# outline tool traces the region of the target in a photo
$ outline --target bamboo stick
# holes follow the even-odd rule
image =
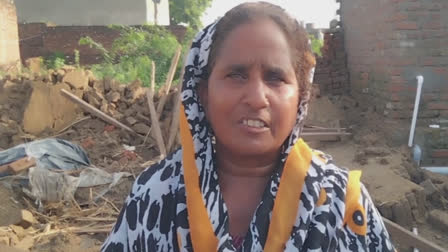
[[[155,65],[153,61],[152,64],[152,75],[151,86],[147,91],[147,99],[149,107],[150,113],[151,121],[153,132],[155,138],[160,152],[163,157],[165,157],[167,153],[160,126],[159,121],[159,120],[153,100],[154,94],[153,90],[155,89]]]
[[[168,94],[169,94],[176,69],[180,58],[181,52],[181,47],[179,46],[176,51],[175,55],[172,59],[171,65],[168,73],[166,81],[163,87],[164,88],[164,92],[161,97],[157,106],[157,112],[158,118],[159,120],[162,114],[163,110],[163,109],[168,98]]]

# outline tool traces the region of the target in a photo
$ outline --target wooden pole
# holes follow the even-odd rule
[[[155,139],[156,139],[159,150],[163,158],[164,157],[165,157],[167,153],[160,126],[159,121],[159,120],[153,100],[155,85],[155,64],[156,63],[152,62],[152,73],[151,86],[147,91],[147,99],[149,107],[151,120],[152,127]]]
[[[179,46],[176,51],[175,55],[172,59],[171,65],[168,73],[166,81],[163,87],[165,89],[164,90],[157,106],[157,110],[158,118],[160,119],[163,109],[168,97],[171,87],[175,72],[176,69],[180,58],[181,52],[181,47]]]
[[[446,252],[448,251],[435,244],[421,237],[416,235],[410,231],[407,230],[395,223],[383,217],[383,221],[385,224],[387,229],[391,236],[393,240],[401,244],[408,246],[417,248],[421,251],[428,252]]]

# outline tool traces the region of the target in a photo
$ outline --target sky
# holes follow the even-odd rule
[[[297,19],[306,23],[314,23],[316,28],[328,28],[331,20],[337,18],[336,11],[339,7],[339,3],[334,0],[264,0],[264,1],[279,5],[288,11],[292,16],[297,18]],[[212,22],[217,18],[224,15],[226,11],[243,2],[253,2],[254,0],[245,1],[243,0],[213,0],[212,6],[206,11],[202,18],[203,25],[206,25]]]

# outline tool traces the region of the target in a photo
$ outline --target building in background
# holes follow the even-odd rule
[[[16,10],[13,2],[9,0],[0,0],[0,65],[0,70],[5,71],[11,71],[20,68],[20,59],[19,42]]]
[[[140,25],[148,23],[150,24],[169,25],[169,4],[168,0],[129,0],[125,1],[121,0],[59,0],[15,0],[18,18],[19,23],[45,23],[60,26],[68,26],[73,25],[82,26],[105,25],[117,24],[120,25]]]

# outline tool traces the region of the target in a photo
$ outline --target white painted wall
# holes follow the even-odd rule
[[[153,23],[154,15],[153,11],[154,9],[152,0],[15,0],[19,22],[24,23],[43,22],[58,25],[108,25],[112,24],[129,25],[139,25],[147,23]],[[168,0],[162,0],[158,7],[160,25],[169,25],[169,15]],[[148,8],[147,2],[152,3],[152,8]]]
[[[157,17],[157,24],[160,25],[169,25],[170,23],[169,8],[169,0],[160,0],[160,2],[158,5],[157,10],[158,8]],[[155,4],[153,0],[146,0],[147,10],[147,22],[151,24],[155,24],[155,14],[154,16],[155,10]]]

